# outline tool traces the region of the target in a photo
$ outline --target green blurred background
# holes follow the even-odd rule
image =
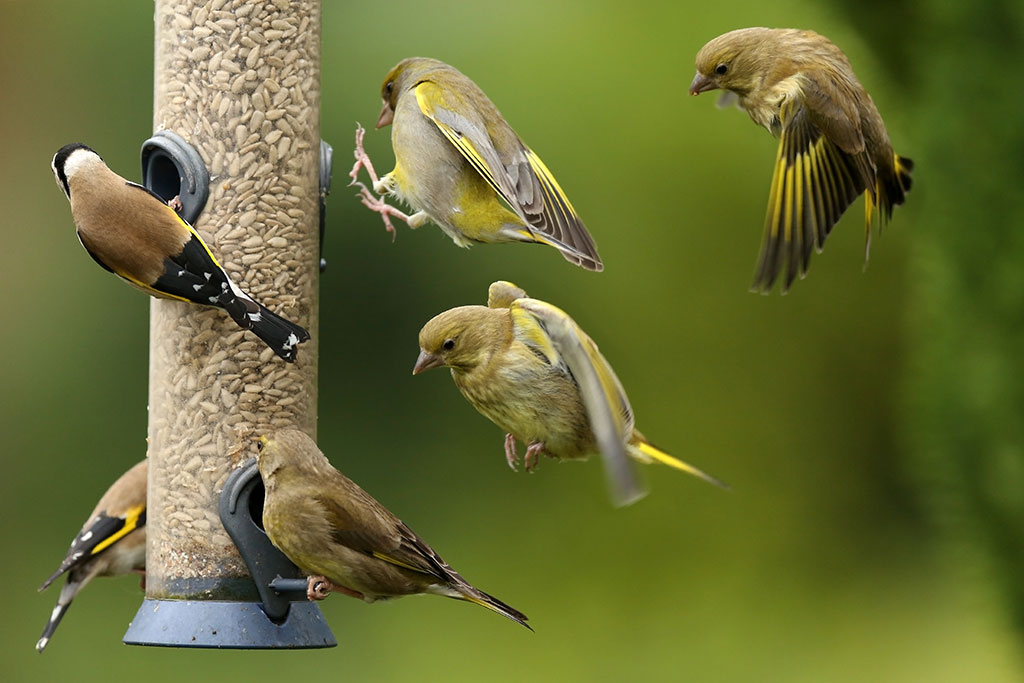
[[[145,453],[148,300],[97,268],[76,242],[67,204],[47,167],[54,150],[68,141],[85,140],[121,174],[137,180],[139,144],[151,134],[153,7],[149,2],[0,1],[0,123],[5,136],[0,181],[5,243],[0,255],[6,313],[0,341],[4,470],[1,503],[6,605],[0,625],[0,670],[8,681],[206,680],[239,674],[252,681],[289,680],[826,681],[1021,681],[1024,443],[1024,232],[1021,228],[1024,132],[1018,90],[1023,11],[1019,3],[873,2],[538,2],[326,3],[323,30],[323,136],[336,150],[321,301],[320,444],[335,464],[401,516],[470,580],[530,615],[535,635],[473,606],[429,597],[372,605],[337,596],[322,605],[341,646],[329,651],[266,654],[130,648],[119,642],[142,597],[133,578],[97,581],[81,594],[44,655],[32,648],[57,596],[36,591],[107,484]],[[706,39],[751,24],[815,28],[844,48],[882,112],[898,151],[918,161],[914,192],[873,248],[870,267],[862,273],[862,204],[855,204],[803,280],[786,297],[748,295],[776,143],[739,111],[715,109],[715,96],[687,97],[694,55]],[[355,122],[374,123],[381,79],[395,61],[416,54],[447,60],[475,79],[551,167],[598,242],[608,270],[599,276],[567,265],[553,250],[523,246],[457,248],[434,227],[400,229],[396,244],[344,186]],[[727,493],[664,468],[645,468],[652,494],[630,509],[609,506],[599,463],[543,463],[535,475],[510,473],[502,455],[502,434],[464,401],[443,371],[411,378],[418,327],[443,308],[483,301],[488,283],[502,277],[568,310],[598,342],[630,393],[642,430],[658,444],[733,484]],[[389,131],[369,132],[366,146],[382,171],[390,169]]]

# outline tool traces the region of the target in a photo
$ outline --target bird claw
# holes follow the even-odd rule
[[[336,587],[326,577],[318,575],[319,576],[311,576],[307,577],[307,590],[306,594],[309,601],[316,601],[325,599]]]
[[[544,449],[544,442],[533,442],[527,449],[524,458],[524,465],[526,472],[532,472],[536,468],[538,456]]]
[[[167,205],[178,214],[182,209],[183,205],[180,199],[180,195],[177,195],[171,199],[167,201]]]
[[[363,146],[363,141],[365,134],[365,130],[358,122],[355,137],[355,147],[354,151],[355,163],[349,174],[351,181],[349,185],[352,186],[359,184],[358,179],[358,173],[361,168],[366,168],[368,174],[375,185],[380,182],[372,163]]]
[[[359,196],[363,205],[373,211],[380,214],[387,232],[391,233],[393,243],[397,236],[397,231],[391,221],[391,217],[399,218],[414,228],[418,227],[424,223],[426,219],[425,215],[416,214],[411,217],[400,210],[388,204],[380,197],[375,196],[365,184],[358,180],[358,173],[361,168],[365,168],[371,180],[375,191],[379,188],[390,194],[393,189],[393,179],[389,174],[382,179],[378,178],[372,163],[363,146],[365,130],[360,124],[356,125],[354,157],[356,161],[349,174],[351,181],[348,186],[359,187]]]
[[[357,182],[360,189],[359,196],[363,205],[371,210],[380,214],[385,225],[386,231],[392,234],[392,241],[394,242],[397,236],[397,231],[389,218],[393,216],[409,223],[412,218],[400,210],[388,204],[382,198],[376,197],[363,183]]]
[[[517,471],[517,462],[518,456],[516,450],[516,444],[514,436],[510,433],[507,433],[505,437],[505,443],[504,447],[506,459],[510,467],[513,471]]]

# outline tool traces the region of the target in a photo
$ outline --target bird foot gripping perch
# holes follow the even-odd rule
[[[361,600],[365,600],[365,596],[363,593],[335,584],[322,575],[312,575],[307,578],[306,596],[309,601],[317,601],[325,599],[333,592],[337,592]]]
[[[358,179],[359,169],[365,168],[372,182],[374,190],[382,194],[389,194],[393,192],[392,184],[388,175],[383,179],[379,178],[370,159],[366,153],[363,144],[365,129],[357,123],[354,154],[356,160],[349,174],[351,181],[348,186],[355,186],[360,188],[359,196],[362,204],[371,210],[381,215],[387,232],[391,233],[393,243],[397,236],[397,231],[390,220],[392,216],[401,220],[408,224],[411,228],[415,229],[423,225],[426,220],[426,215],[420,212],[410,216],[393,206],[386,203],[382,197],[378,197]]]
[[[123,639],[126,644],[227,649],[300,649],[333,647],[338,644],[318,607],[306,600],[307,577],[272,545],[260,526],[261,508],[264,497],[261,479],[254,459],[236,469],[228,478],[219,499],[220,519],[246,564],[256,589],[253,601],[193,600],[146,598]]]
[[[309,601],[316,601],[326,599],[335,587],[325,576],[308,576],[307,581],[306,596]]]

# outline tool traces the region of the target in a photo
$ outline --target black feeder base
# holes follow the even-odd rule
[[[284,622],[279,625],[267,618],[259,603],[212,601],[167,600],[145,599],[122,640],[126,644],[133,645],[222,649],[310,649],[336,647],[337,642],[319,608],[313,603],[293,603]]]

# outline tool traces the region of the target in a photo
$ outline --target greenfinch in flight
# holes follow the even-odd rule
[[[877,206],[882,223],[890,219],[894,206],[902,204],[911,186],[912,160],[895,154],[883,121],[869,94],[859,82],[845,54],[827,38],[809,30],[757,28],[737,29],[710,40],[696,55],[696,72],[689,89],[691,96],[714,89],[726,90],[723,102],[734,101],[759,125],[781,137],[771,185],[761,250],[752,289],[767,293],[784,269],[782,292],[787,290],[797,275],[805,276],[813,248],[820,252],[831,229],[851,203],[863,192],[866,206],[866,260],[869,248],[872,217]]]
[[[388,216],[396,216],[414,228],[433,220],[458,246],[467,247],[475,243],[522,242],[543,244],[557,248],[566,260],[596,272],[604,269],[595,243],[549,169],[508,124],[493,103],[475,83],[453,67],[433,59],[415,57],[402,60],[387,75],[381,89],[383,104],[376,128],[391,124],[395,169],[379,179],[362,147],[363,130],[356,129],[356,164],[350,175],[355,185],[358,169],[365,166],[372,179],[375,193],[396,196],[416,211],[410,216],[389,205],[360,184],[363,204],[381,214],[389,231],[395,233]]]
[[[601,453],[614,504],[626,505],[646,495],[630,464],[630,460],[662,463],[722,486],[716,479],[654,447],[635,427],[634,414],[622,385],[590,337],[562,309],[531,297],[510,282],[498,281],[489,286],[488,306],[463,306],[443,312],[425,324],[419,334],[420,353],[413,370],[414,375],[435,367],[448,366],[458,389],[477,410],[505,431],[505,456],[514,470],[517,462],[516,438],[528,444],[524,461],[527,471],[532,470],[540,453],[559,459],[585,459],[594,451]]]

